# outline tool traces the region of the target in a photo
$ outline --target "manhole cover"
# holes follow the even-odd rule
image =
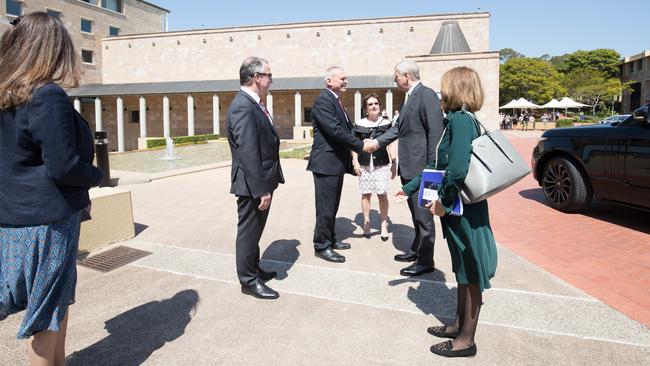
[[[132,262],[149,255],[153,253],[150,252],[139,250],[124,246],[120,246],[78,261],[79,265],[103,272],[108,272]]]

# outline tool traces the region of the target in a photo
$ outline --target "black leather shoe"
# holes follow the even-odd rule
[[[328,247],[327,249],[315,251],[315,255],[318,257],[330,262],[342,263],[345,262],[345,257],[335,252],[335,251]]]
[[[458,336],[458,332],[447,332],[447,327],[444,325],[440,326],[434,326],[427,328],[427,332],[432,335],[441,338],[450,338],[452,339],[457,337]]]
[[[464,349],[453,350],[452,340],[436,344],[435,344],[430,347],[430,351],[435,354],[445,357],[474,357],[477,353],[477,349],[476,344]]]
[[[408,253],[406,254],[398,254],[394,256],[394,260],[396,261],[403,262],[412,262],[416,260],[417,259],[417,255],[414,253]]]
[[[268,281],[276,277],[277,276],[277,272],[273,271],[267,272],[261,269],[259,269],[258,276],[262,281]]]
[[[411,265],[406,267],[400,270],[400,274],[404,276],[417,276],[425,273],[432,272],[436,269],[432,266],[429,266],[414,264]]]
[[[241,285],[241,292],[244,294],[250,295],[257,298],[262,299],[276,299],[279,297],[279,293],[269,287],[260,280],[256,280],[252,285],[248,286]]]
[[[331,245],[332,249],[337,250],[346,250],[351,248],[351,246],[349,243],[337,242]]]

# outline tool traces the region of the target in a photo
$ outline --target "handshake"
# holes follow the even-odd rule
[[[362,142],[364,143],[363,151],[367,153],[373,153],[380,148],[379,147],[379,146],[375,140],[370,139],[366,139]]]

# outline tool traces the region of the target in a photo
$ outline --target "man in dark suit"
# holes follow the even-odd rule
[[[364,144],[353,136],[352,129],[352,124],[340,98],[347,86],[347,77],[345,73],[340,67],[332,66],[326,70],[325,82],[327,86],[316,99],[312,107],[314,136],[314,140],[307,169],[313,172],[315,191],[316,221],[313,238],[315,255],[327,261],[342,263],[346,258],[333,250],[350,249],[350,244],[340,242],[336,240],[335,226],[336,216],[339,206],[343,183],[343,178],[346,173],[354,174],[351,157],[351,151],[360,152],[364,149]],[[372,147],[372,143],[367,143],[368,148]]]
[[[280,140],[271,118],[260,97],[267,95],[272,81],[271,69],[267,60],[256,57],[248,57],[243,62],[239,71],[241,88],[230,105],[227,116],[227,135],[232,156],[231,181],[231,192],[237,196],[238,216],[238,223],[236,243],[236,265],[242,293],[265,299],[274,299],[279,297],[278,293],[263,283],[275,277],[277,273],[263,271],[259,265],[259,242],[267,220],[273,192],[284,179],[279,160],[279,148]]]
[[[399,174],[403,185],[420,174],[427,164],[435,159],[435,150],[443,131],[443,116],[438,96],[433,90],[420,83],[419,68],[414,61],[403,61],[395,66],[394,73],[395,82],[399,88],[407,93],[406,100],[399,112],[399,117],[393,127],[375,140],[378,146],[386,146],[399,137],[398,155],[399,161]],[[406,276],[414,276],[434,271],[433,253],[435,237],[433,217],[428,210],[419,208],[417,203],[418,191],[408,198],[408,205],[411,213],[415,235],[410,252],[396,255],[394,260],[414,263],[402,269],[400,273]]]

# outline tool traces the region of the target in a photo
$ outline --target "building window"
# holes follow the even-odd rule
[[[628,65],[628,74],[630,74],[634,73],[634,62],[630,62]]]
[[[93,28],[93,24],[91,20],[86,20],[88,19],[81,18],[81,31],[87,33],[91,33],[92,35]]]
[[[10,0],[6,0],[6,14],[8,15],[17,16],[21,16],[22,14],[22,5],[20,1]]]
[[[93,51],[89,50],[81,50],[82,60],[83,63],[93,64]]]
[[[312,108],[310,107],[304,107],[303,116],[303,121],[309,123],[313,122],[312,119]]]
[[[637,61],[637,65],[636,67],[637,71],[639,71],[643,70],[643,59],[641,59]]]
[[[51,9],[47,9],[47,14],[51,16],[56,18],[60,18],[62,13],[59,11]]]
[[[98,0],[81,0],[81,1],[91,4],[96,5],[97,1]]]
[[[122,13],[122,1],[120,0],[101,0],[101,5],[103,8],[117,12]]]
[[[120,32],[120,28],[111,26],[109,26],[109,36],[118,36]]]
[[[139,119],[139,110],[132,110],[131,112],[131,116],[130,123],[137,124],[140,122]]]

